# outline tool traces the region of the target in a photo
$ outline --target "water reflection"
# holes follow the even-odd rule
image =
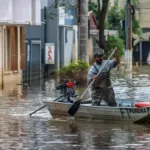
[[[55,137],[63,139],[65,141],[69,141],[72,143],[68,144],[67,143],[68,149],[80,148],[78,149],[90,149],[88,150],[95,149],[110,149],[135,148],[135,149],[144,148],[143,146],[147,147],[148,141],[144,136],[145,134],[146,136],[149,131],[148,127],[139,126],[135,125],[121,124],[107,124],[107,125],[103,123],[94,123],[83,121],[76,121],[73,123],[61,121],[60,120],[58,124],[58,119],[57,121],[51,120],[49,123],[50,126],[54,126],[56,127],[59,134]],[[141,142],[142,141],[138,138],[139,136],[143,137],[143,141]],[[68,140],[67,136],[72,137]],[[56,142],[52,143],[55,144],[55,143]]]
[[[105,149],[117,150],[132,149],[149,149],[150,144],[150,130],[149,126],[141,126],[133,124],[116,124],[112,122],[93,122],[85,120],[71,120],[67,118],[62,118],[52,119],[46,107],[32,116],[34,117],[29,117],[29,114],[35,110],[43,105],[43,100],[48,99],[53,99],[59,96],[61,94],[55,90],[57,83],[54,79],[49,79],[47,80],[35,81],[30,84],[20,85],[16,85],[16,87],[9,87],[0,92],[0,103],[1,101],[0,110],[0,149],[5,150],[3,149],[22,150],[27,149],[38,150],[36,149],[45,150],[55,150],[63,149],[67,150],[78,149],[86,150]],[[145,101],[150,101],[150,71],[149,66],[141,68],[138,73],[133,72],[132,79],[124,78],[125,74],[119,71],[118,72],[114,71],[111,76],[114,89],[116,94],[116,98]],[[85,89],[85,86],[79,85],[77,93],[82,94]],[[86,98],[90,95],[87,93]]]
[[[97,149],[114,149],[118,148],[119,149],[126,148],[128,149],[133,148],[137,149],[141,148],[145,149],[149,147],[150,137],[149,131],[149,127],[143,126],[132,125],[122,124],[109,124],[94,122],[89,122],[84,120],[80,121],[71,121],[66,119],[62,120],[53,120],[47,121],[41,118],[16,117],[14,118],[8,118],[5,120],[1,120],[5,124],[1,124],[0,141],[0,149],[21,149],[19,150],[28,149],[42,149],[46,150],[51,149],[64,149],[68,150],[73,149],[90,149],[88,150]]]

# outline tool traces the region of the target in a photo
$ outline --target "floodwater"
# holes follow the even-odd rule
[[[16,87],[11,88],[11,86],[3,90],[5,91],[0,91],[0,150],[68,150],[94,150],[98,149],[123,150],[127,149],[138,150],[144,150],[149,149],[150,145],[150,125],[145,125],[125,124],[109,123],[91,122],[87,120],[73,120],[66,118],[61,118],[53,119],[46,108],[36,113],[31,117],[29,115],[30,113],[44,105],[42,101],[45,99],[52,99],[56,98],[60,94],[55,89],[56,83],[54,79],[50,79],[43,81],[36,81],[29,85],[16,85]],[[116,94],[116,98],[137,100],[150,101],[150,66],[145,66],[140,69],[138,73],[135,72],[127,78],[123,72],[117,71],[112,72],[112,81],[114,89]],[[86,89],[82,87],[78,90],[80,94]]]

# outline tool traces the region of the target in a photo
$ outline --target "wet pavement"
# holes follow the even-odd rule
[[[0,150],[64,150],[80,150],[78,149],[87,150],[103,149],[117,150],[132,149],[139,150],[143,150],[149,149],[150,145],[150,125],[121,124],[109,123],[92,122],[87,120],[71,120],[67,118],[61,118],[53,119],[49,113],[49,111],[45,108],[35,114],[31,117],[28,115],[33,111],[43,106],[43,100],[48,99],[53,99],[59,96],[59,92],[54,89],[57,83],[54,79],[50,79],[46,80],[36,81],[30,84],[22,85],[16,85],[16,87],[12,88],[9,87],[0,92]],[[114,89],[116,94],[116,98],[121,99],[131,99],[135,101],[137,100],[150,101],[150,66],[145,67],[141,68],[139,73],[133,72],[132,79],[126,78],[124,73],[115,71],[112,74],[112,81]],[[78,93],[82,93],[85,89],[83,86],[78,88]]]

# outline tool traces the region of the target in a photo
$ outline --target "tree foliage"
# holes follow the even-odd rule
[[[121,56],[124,54],[124,50],[123,52],[124,48],[124,43],[122,39],[118,37],[114,36],[108,36],[107,47],[108,51],[109,49],[108,53],[109,51],[108,56],[110,54],[115,47],[117,47],[118,51],[118,55]]]
[[[88,9],[89,11],[93,11],[93,13],[95,14],[97,21],[99,18],[98,9],[98,5],[95,3],[89,1],[88,5]]]
[[[51,2],[51,4],[48,8],[48,14],[49,18],[54,19],[58,16],[60,15],[57,10],[56,12],[54,8],[58,8],[58,6],[64,6],[65,8],[65,12],[69,11],[67,10],[72,10],[77,11],[78,6],[77,3],[69,0],[63,0],[65,1],[59,0],[54,0],[52,4]]]
[[[107,29],[114,30],[118,30],[119,32],[119,34],[122,39],[124,38],[123,34],[121,27],[121,21],[125,19],[125,9],[121,8],[118,5],[118,3],[119,2],[115,1],[115,5],[109,9],[108,13],[107,14],[107,21],[105,23]],[[132,30],[134,34],[141,35],[142,31],[140,27],[139,21],[136,16],[134,16],[132,24]],[[89,7],[88,5],[89,10],[92,10],[93,11],[95,15],[97,20],[99,20],[99,18],[98,5],[94,3],[90,2],[89,3]],[[137,1],[138,0],[132,0],[133,5],[136,5]]]
[[[120,24],[120,18],[122,19],[124,18],[124,14],[122,9],[117,9],[118,7],[116,5],[110,9],[108,14],[107,15],[107,20],[106,22],[105,18],[103,23],[104,23],[102,31],[103,30],[104,32],[105,27],[109,29],[117,30],[121,29]],[[110,36],[109,35],[107,43],[105,40],[104,42],[104,34],[103,37],[103,41],[105,44],[105,51],[106,55],[109,55],[115,47],[118,47],[119,56],[122,56],[123,54],[124,45],[123,40],[118,37],[112,36]],[[101,20],[99,20],[99,16],[98,5],[94,3],[89,3],[89,10],[92,10],[95,14],[97,21],[98,19],[100,24]],[[99,46],[102,48],[104,47]]]
[[[83,81],[87,79],[86,78],[87,72],[89,68],[89,64],[83,60],[78,60],[78,61],[77,63],[73,62],[69,65],[67,66],[62,67],[58,72],[58,73],[62,79],[70,79],[77,80],[81,82],[83,79]]]
[[[119,32],[119,36],[123,39],[124,39],[124,35],[122,35],[126,32],[122,30],[121,23],[122,20],[125,20],[125,9],[121,8],[120,9],[116,3],[108,12],[107,19],[107,25],[108,29],[118,30]],[[135,15],[132,20],[132,31],[134,34],[141,35],[142,33],[142,29],[140,27],[139,21]]]
[[[121,28],[120,21],[123,20],[125,15],[124,14],[124,10],[120,8],[116,5],[114,6],[108,11],[107,20],[107,28],[111,30],[119,30]]]
[[[137,0],[132,0],[133,5],[136,6],[137,2]]]
[[[140,26],[139,19],[138,21],[137,17],[134,17],[133,19],[132,26],[132,30],[134,34],[136,34],[140,36],[142,34],[142,30]]]

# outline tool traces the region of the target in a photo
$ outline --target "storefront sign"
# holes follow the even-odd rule
[[[45,46],[45,64],[54,64],[55,62],[55,57],[54,59],[55,54],[54,56],[55,49],[55,47],[54,43],[46,43]]]

